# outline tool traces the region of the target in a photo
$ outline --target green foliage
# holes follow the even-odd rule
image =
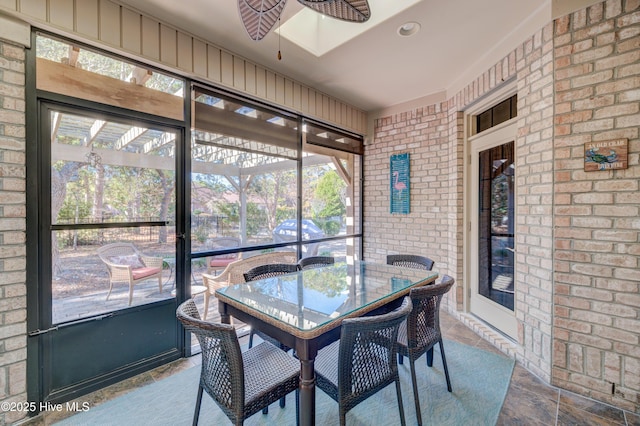
[[[58,223],[75,223],[82,222],[82,219],[90,218],[92,203],[80,199],[72,194],[78,194],[72,189],[69,191],[72,195],[66,197],[60,210],[58,213]]]
[[[317,291],[330,297],[334,297],[347,289],[347,280],[345,279],[347,272],[347,268],[340,268],[335,270],[335,273],[329,274],[324,274],[321,270],[313,269],[308,269],[304,271],[305,276],[304,281],[305,288],[309,288]]]
[[[268,220],[266,212],[262,208],[261,210],[257,204],[252,202],[247,202],[247,237],[251,238],[252,237],[257,236],[261,229],[266,228],[268,224]]]
[[[346,196],[346,183],[334,172],[326,172],[320,179],[315,191],[315,195],[318,200],[322,201],[323,205],[321,209],[317,213],[317,217],[324,218],[338,216],[343,216],[346,212],[345,200]]]
[[[336,220],[330,220],[332,219],[327,220],[316,218],[315,217],[314,221],[323,231],[327,236],[333,236],[338,234],[340,230],[341,226],[340,222]]]

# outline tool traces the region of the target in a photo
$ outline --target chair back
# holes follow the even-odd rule
[[[232,325],[202,321],[193,299],[189,299],[177,307],[176,316],[186,330],[196,335],[201,347],[201,358],[202,356],[200,383],[204,390],[214,399],[229,418],[242,418],[245,398],[243,358],[235,330]]]
[[[272,264],[260,265],[249,270],[243,274],[246,282],[251,281],[263,279],[295,272],[298,271],[298,264],[277,263]]]
[[[387,255],[387,264],[397,266],[417,269],[432,270],[434,265],[434,261],[429,258],[422,256],[417,255],[401,254],[395,255]]]
[[[317,268],[326,266],[334,264],[335,261],[334,257],[328,256],[309,256],[311,257],[302,258],[298,263],[301,270],[313,268]]]
[[[109,244],[99,247],[96,251],[99,257],[106,263],[119,263],[114,261],[116,257],[133,257],[140,258],[140,253],[132,243],[118,242],[120,243],[113,243]]]
[[[414,288],[410,290],[410,297],[412,302],[413,308],[407,320],[407,329],[408,347],[413,348],[430,347],[441,338],[441,334],[439,320],[439,311],[442,298],[451,288],[454,284],[454,279],[450,276],[444,275],[440,283]]]
[[[345,412],[394,381],[398,373],[396,358],[397,350],[397,337],[400,324],[404,321],[411,311],[411,303],[409,298],[405,297],[402,304],[398,309],[383,315],[359,317],[344,320],[342,325],[339,352],[338,393],[340,401],[344,401],[346,408]]]

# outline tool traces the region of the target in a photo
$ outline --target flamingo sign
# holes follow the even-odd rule
[[[409,174],[410,168],[409,153],[398,154],[392,155],[390,159],[390,213],[408,214],[410,211],[410,199]]]

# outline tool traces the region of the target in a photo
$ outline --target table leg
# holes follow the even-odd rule
[[[226,324],[230,324],[230,316],[227,311],[227,305],[219,300],[219,312],[221,319],[221,323]]]
[[[300,425],[305,426],[311,426],[315,425],[315,392],[316,388],[315,383],[316,381],[314,365],[315,356],[317,351],[311,349],[307,344],[302,348],[297,348],[297,354],[301,363],[300,378]]]

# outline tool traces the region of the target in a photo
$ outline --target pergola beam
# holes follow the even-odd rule
[[[103,120],[96,120],[93,124],[90,129],[90,135],[88,140],[86,141],[85,145],[87,146],[91,146],[96,137],[99,133],[105,126],[107,122]]]
[[[222,109],[204,104],[200,102],[194,102],[194,125],[196,129],[215,134],[221,134],[250,141],[254,141],[289,149],[296,150],[298,145],[297,141],[298,139],[297,130],[233,112],[226,111]]]
[[[139,67],[135,67],[127,78],[127,81],[137,85],[142,86],[150,79],[152,75],[152,71],[145,68]]]
[[[166,157],[154,155],[148,155],[136,153],[115,151],[94,147],[93,152],[99,156],[103,165],[128,167],[135,168],[146,168],[162,170],[175,171],[175,161],[174,157]],[[75,146],[64,144],[58,144],[51,154],[51,159],[52,163],[59,161],[86,163],[86,157],[91,151],[91,147],[79,146]],[[238,168],[232,166],[220,164],[197,162],[193,162],[192,169],[193,173],[224,175],[232,175],[238,173]]]
[[[114,145],[116,150],[123,150],[126,146],[145,134],[150,129],[139,127],[133,126],[116,141]]]

